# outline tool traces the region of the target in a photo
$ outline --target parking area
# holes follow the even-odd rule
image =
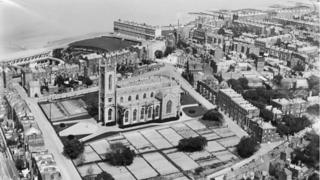
[[[226,127],[207,128],[199,120],[190,120],[192,121],[179,122],[175,123],[170,126],[163,126],[150,129],[144,129],[131,132],[127,132],[90,142],[86,143],[86,148],[85,152],[93,159],[91,163],[87,163],[85,167],[89,168],[88,164],[92,164],[92,167],[105,171],[111,174],[117,179],[147,179],[159,176],[168,176],[172,179],[184,179],[190,176],[190,171],[194,171],[196,168],[201,167],[208,169],[216,168],[222,165],[228,164],[240,159],[233,151],[235,145],[241,140],[237,136]],[[111,166],[102,160],[108,151],[110,144],[117,142],[122,143],[130,147],[136,152],[137,156],[130,166],[120,167]],[[188,153],[178,151],[176,147],[180,139],[197,136],[203,136],[207,138],[208,144],[204,150],[200,152]],[[82,176],[86,176],[82,166],[77,166],[78,170],[80,171]],[[92,154],[96,152],[96,156]]]

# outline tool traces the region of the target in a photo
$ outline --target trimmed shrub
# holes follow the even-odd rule
[[[221,113],[214,109],[208,111],[203,115],[202,119],[205,120],[212,121],[223,122],[223,115]]]
[[[96,176],[95,180],[115,180],[112,176],[112,175],[104,171],[102,172]]]
[[[116,144],[111,144],[110,149],[111,147],[111,152],[106,154],[106,161],[110,163],[111,165],[116,166],[126,166],[131,165],[135,156],[135,152],[128,147],[120,143],[114,143]]]
[[[193,137],[181,139],[179,142],[178,147],[177,147],[179,151],[190,152],[200,151],[204,149],[204,148],[207,144],[207,139],[201,136],[197,136],[199,137]]]

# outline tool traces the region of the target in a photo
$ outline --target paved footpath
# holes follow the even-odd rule
[[[37,101],[33,99],[28,97],[24,89],[18,84],[14,84],[15,89],[19,92],[20,96],[26,101],[30,109],[33,114],[35,119],[38,124],[40,129],[42,132],[45,143],[46,148],[48,149],[50,153],[52,153],[57,164],[60,170],[62,176],[62,180],[81,180],[81,177],[70,159],[67,158],[62,154],[63,150],[63,145],[53,128],[45,116],[37,103]]]

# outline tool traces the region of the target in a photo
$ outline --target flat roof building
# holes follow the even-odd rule
[[[161,29],[158,27],[145,24],[146,23],[141,24],[134,22],[129,21],[125,21],[118,19],[120,20],[114,21],[114,32],[117,33],[118,33],[143,39],[148,40],[154,39],[158,37],[161,37]]]

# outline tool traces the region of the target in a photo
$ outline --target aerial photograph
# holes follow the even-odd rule
[[[319,149],[320,137],[320,0],[0,0],[0,180],[319,180],[320,174]]]

